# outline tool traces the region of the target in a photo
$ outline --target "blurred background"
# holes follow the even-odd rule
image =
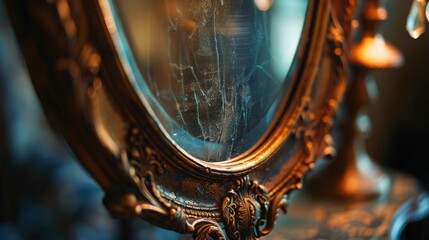
[[[426,22],[426,32],[418,39],[411,38],[405,28],[412,1],[387,0],[385,5],[389,15],[388,20],[379,27],[388,41],[394,44],[402,53],[404,57],[404,63],[402,67],[373,72],[378,87],[379,97],[368,110],[373,123],[373,131],[367,142],[367,148],[371,155],[383,163],[387,167],[393,168],[420,176],[424,185],[429,184],[429,159],[426,149],[429,143],[429,60],[429,26]]]
[[[142,221],[122,221],[111,218],[102,204],[103,192],[77,162],[60,138],[52,132],[44,116],[30,82],[4,8],[0,3],[0,185],[0,239],[9,239],[177,239],[183,236],[167,231],[152,227]],[[387,39],[401,50],[404,56],[405,64],[400,68],[373,72],[379,92],[378,96],[367,110],[372,121],[372,131],[365,143],[372,158],[384,168],[409,174],[417,179],[417,184],[429,190],[429,157],[428,151],[429,141],[429,31],[416,40],[412,39],[405,30],[405,24],[412,1],[389,0],[386,5],[389,15],[388,21],[381,25],[381,31]],[[281,235],[273,235],[277,238],[281,240]]]

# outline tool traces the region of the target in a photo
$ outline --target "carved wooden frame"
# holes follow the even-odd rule
[[[268,234],[273,228],[279,209],[286,212],[287,198],[292,190],[301,188],[304,174],[314,166],[314,160],[333,153],[329,132],[332,117],[345,88],[347,65],[345,58],[345,34],[341,23],[336,19],[333,0],[310,0],[308,17],[304,37],[295,67],[293,91],[283,106],[276,124],[269,132],[263,143],[249,153],[234,160],[218,163],[201,162],[184,155],[163,135],[132,89],[117,53],[109,29],[109,19],[105,12],[104,0],[6,0],[8,10],[31,77],[48,118],[56,129],[61,133],[77,157],[103,188],[106,193],[104,204],[115,216],[138,216],[158,226],[183,233],[192,233],[195,239],[255,239]]]

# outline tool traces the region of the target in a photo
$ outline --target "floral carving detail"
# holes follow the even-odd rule
[[[188,224],[186,220],[186,216],[181,209],[164,198],[159,191],[155,182],[155,175],[163,174],[165,167],[162,163],[158,154],[149,147],[144,144],[142,134],[138,128],[132,127],[127,139],[128,143],[127,149],[121,152],[120,165],[138,189],[139,194],[131,193],[125,193],[121,196],[106,196],[104,201],[107,207],[113,214],[121,216],[135,216],[156,218],[165,223],[165,226],[180,232],[188,232]]]
[[[312,156],[314,151],[313,150],[314,138],[317,122],[315,119],[316,114],[312,111],[313,105],[312,99],[308,97],[304,97],[302,100],[302,111],[299,116],[296,126],[295,125],[294,133],[297,139],[302,139],[305,145],[305,150],[308,156],[309,162],[314,160]]]
[[[259,185],[257,181],[250,181],[248,176],[237,180],[237,188],[229,190],[227,195],[224,199],[222,204],[223,214],[223,220],[228,237],[232,240],[257,239],[263,235],[260,229],[260,227],[266,224],[269,202],[268,191],[261,185]]]
[[[136,197],[134,193],[128,193],[116,198],[110,196],[106,197],[104,201],[109,210],[115,214],[122,216],[139,216],[143,218],[150,217],[164,223],[164,227],[182,233],[192,233],[195,240],[213,239],[218,240],[225,240],[226,238],[220,226],[215,220],[202,218],[197,219],[188,217],[184,211],[178,206],[165,199],[156,187],[155,178],[156,173],[159,175],[164,173],[165,167],[158,153],[154,151],[144,143],[144,139],[141,130],[135,127],[131,127],[128,139],[128,146],[121,156],[121,164],[122,168],[132,180],[138,188],[140,197]]]
[[[218,223],[212,220],[200,219],[201,220],[196,220],[192,223],[191,228],[191,229],[195,229],[194,232],[193,236],[194,240],[205,240],[209,239],[222,240],[226,240],[225,236],[221,228]]]
[[[163,173],[165,166],[162,162],[160,157],[158,153],[154,151],[144,143],[144,139],[142,135],[140,130],[136,127],[132,127],[129,134],[128,139],[128,148],[126,152],[128,160],[132,167],[136,170],[136,175],[143,176],[147,174],[149,170],[148,168],[150,167],[155,170],[156,173],[161,174]]]

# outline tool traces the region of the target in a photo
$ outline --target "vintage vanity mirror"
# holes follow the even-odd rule
[[[196,239],[255,239],[268,234],[273,229],[279,208],[285,211],[288,193],[301,187],[303,175],[310,169],[317,158],[332,152],[331,141],[328,134],[332,117],[345,86],[345,65],[343,53],[346,35],[342,29],[348,22],[336,19],[335,13],[338,6],[351,8],[351,3],[336,4],[328,0],[100,0],[79,1],[57,0],[7,0],[7,6],[31,76],[40,99],[51,122],[64,137],[77,157],[106,192],[105,204],[113,214],[125,217],[138,216],[158,226],[184,233],[192,233]]]

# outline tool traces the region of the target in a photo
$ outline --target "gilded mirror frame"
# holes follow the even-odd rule
[[[304,174],[314,167],[314,161],[322,156],[332,154],[333,150],[329,131],[335,111],[345,88],[347,64],[345,58],[346,34],[341,23],[336,17],[333,0],[310,0],[303,36],[293,70],[291,90],[286,96],[275,123],[258,146],[238,158],[218,163],[203,162],[186,155],[167,139],[140,100],[127,79],[126,71],[120,60],[111,34],[114,27],[106,11],[105,0],[6,0],[7,7],[33,83],[50,122],[62,135],[79,160],[106,192],[105,205],[115,215],[125,217],[139,217],[160,227],[183,233],[192,233],[195,239],[255,239],[268,234],[273,229],[279,209],[286,211],[288,194],[293,190],[301,188]]]

